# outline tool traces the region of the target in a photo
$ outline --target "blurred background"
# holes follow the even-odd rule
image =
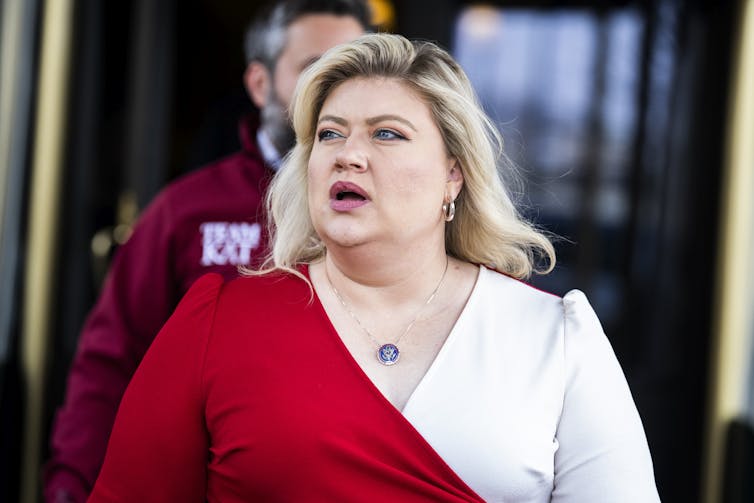
[[[589,296],[624,369],[647,432],[663,502],[750,502],[754,500],[754,200],[754,1],[553,1],[373,0],[375,20],[382,30],[433,40],[448,48],[465,68],[527,183],[520,207],[541,226],[557,234],[558,266],[550,276],[531,279],[537,286],[560,294],[577,287]],[[0,501],[38,502],[41,462],[46,458],[49,423],[63,396],[66,374],[85,315],[94,301],[111,256],[145,205],[166,182],[238,148],[236,122],[251,106],[241,84],[243,29],[260,6],[249,0],[0,0],[0,457]]]

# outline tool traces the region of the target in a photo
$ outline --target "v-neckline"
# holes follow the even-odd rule
[[[312,283],[312,301],[310,305],[314,316],[319,315],[327,333],[333,344],[340,349],[345,366],[349,367],[354,378],[364,383],[364,391],[378,403],[382,404],[386,414],[393,416],[398,424],[405,426],[406,430],[422,448],[433,455],[436,461],[452,479],[480,502],[485,501],[477,493],[448,463],[426,439],[404,413],[413,399],[417,391],[430,373],[441,361],[438,357],[443,353],[448,352],[444,349],[449,346],[449,341],[455,341],[459,336],[454,334],[459,323],[470,315],[465,315],[477,302],[478,292],[482,289],[481,284],[486,272],[480,265],[474,285],[464,306],[449,334],[429,368],[411,394],[402,411],[397,408],[382,392],[358,363],[336,330],[316,290]],[[309,266],[303,266],[299,270],[311,281]]]
[[[477,303],[478,293],[482,288],[481,284],[484,276],[487,272],[484,267],[480,265],[477,271],[477,276],[471,291],[459,315],[453,325],[449,333],[435,357],[425,373],[410,394],[403,408],[399,411],[401,415],[407,418],[409,417],[410,407],[421,395],[421,390],[429,385],[433,376],[440,371],[439,368],[452,350],[452,346],[456,344],[463,333],[463,326],[474,311],[474,307]]]
[[[458,337],[457,332],[462,332],[456,328],[470,315],[466,314],[476,302],[475,302],[485,270],[483,266],[479,265],[473,287],[459,315],[436,355],[424,374],[411,392],[402,409],[393,404],[369,376],[356,359],[349,349],[336,329],[322,302],[316,287],[312,284],[314,303],[327,322],[327,332],[334,339],[336,344],[341,350],[348,365],[354,369],[359,378],[366,382],[372,393],[376,393],[389,407],[395,411],[410,424],[405,414],[420,389],[426,387],[425,383],[432,374],[436,373],[436,368],[445,358],[449,348]],[[311,283],[310,267],[306,266],[302,271]]]

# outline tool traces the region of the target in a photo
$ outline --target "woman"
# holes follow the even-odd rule
[[[90,501],[360,501],[658,502],[645,435],[622,372],[585,296],[574,290],[561,299],[518,282],[536,269],[539,257],[551,268],[555,257],[549,241],[518,216],[496,171],[497,134],[477,104],[468,79],[448,54],[430,43],[411,43],[400,36],[370,35],[329,52],[302,76],[291,111],[298,143],[268,193],[273,245],[268,268],[224,285],[218,276],[205,276],[194,285],[155,341],[127,390],[114,428],[104,466]]]

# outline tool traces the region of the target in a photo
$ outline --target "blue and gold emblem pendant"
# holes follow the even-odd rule
[[[396,345],[388,343],[379,347],[377,351],[377,356],[378,360],[381,364],[389,366],[397,363],[400,356],[400,352]]]

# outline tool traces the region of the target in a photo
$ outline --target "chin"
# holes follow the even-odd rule
[[[342,236],[334,236],[327,239],[326,243],[329,243],[333,246],[345,248],[352,248],[366,243],[366,240],[358,236],[350,235],[346,235]]]
[[[345,247],[347,248],[354,247],[367,243],[367,235],[361,230],[350,228],[348,229],[323,229],[324,232],[320,234],[325,242],[326,246]]]

